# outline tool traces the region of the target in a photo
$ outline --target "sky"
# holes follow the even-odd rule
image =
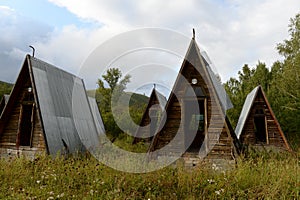
[[[177,38],[182,36],[189,39],[192,37],[192,28],[196,29],[196,40],[201,50],[207,53],[222,81],[226,81],[231,77],[235,77],[244,64],[254,67],[260,61],[266,63],[269,68],[274,61],[283,59],[276,52],[276,45],[289,37],[288,30],[289,20],[300,11],[300,0],[254,0],[250,1],[238,0],[144,0],[140,1],[128,0],[87,0],[83,1],[71,0],[0,0],[0,80],[14,83],[24,60],[26,54],[31,54],[30,44],[36,48],[36,57],[84,78],[88,90],[96,86],[95,77],[101,77],[101,75],[108,66],[99,66],[100,70],[94,73],[94,77],[84,76],[89,69],[84,67],[85,63],[97,48],[101,58],[105,57],[108,52],[118,52],[118,48],[135,43],[141,46],[160,42],[155,51],[169,42],[173,44],[165,47],[173,49],[179,44],[183,56],[188,47],[189,40],[181,39],[182,43],[160,36],[167,33]],[[124,74],[132,72],[132,82],[128,89],[136,90],[145,86],[143,81],[150,85],[154,82],[159,80],[163,88],[170,88],[181,65],[180,57],[172,55],[166,51],[161,51],[154,53],[148,49],[141,51],[135,51],[126,57],[110,63],[119,66]],[[128,32],[132,35],[146,33],[139,30],[154,28],[163,31],[159,36],[152,32],[137,36],[139,40],[132,38]],[[138,63],[144,68],[134,66],[130,69],[122,69],[123,65],[129,67],[133,63]],[[132,40],[124,39],[120,42],[116,42],[125,35]],[[106,65],[107,63],[99,61],[99,65]],[[155,74],[156,69],[160,69],[160,73]],[[156,68],[149,64],[155,62]],[[105,49],[105,44],[112,49]],[[158,37],[157,42],[152,41]],[[130,62],[125,61],[131,58]],[[142,63],[146,58],[147,62]]]

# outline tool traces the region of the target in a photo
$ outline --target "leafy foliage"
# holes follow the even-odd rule
[[[128,130],[132,127],[139,122],[145,109],[148,98],[145,96],[137,94],[127,93],[125,92],[126,86],[130,81],[130,75],[126,75],[123,79],[120,69],[116,68],[111,68],[107,70],[106,74],[102,75],[103,80],[101,79],[98,80],[98,88],[96,91],[96,99],[98,100],[101,113],[105,127],[106,131],[109,135],[115,139],[117,137],[123,132],[116,123],[115,119],[122,123],[123,127],[127,127],[126,130]],[[131,118],[125,115],[127,107],[129,106],[129,111]],[[129,105],[126,105],[127,102],[123,102],[122,99],[130,99]],[[118,113],[118,116],[113,116],[112,109],[114,109],[114,113]],[[107,83],[108,87],[105,87],[105,83]]]
[[[13,85],[5,82],[0,81],[0,101],[2,97],[4,94],[10,94],[11,88],[12,90]]]

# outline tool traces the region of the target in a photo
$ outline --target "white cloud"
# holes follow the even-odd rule
[[[223,80],[227,79],[231,76],[235,75],[244,63],[254,64],[259,60],[265,62],[269,65],[279,58],[275,49],[277,43],[288,37],[287,30],[289,18],[294,17],[299,10],[300,4],[299,0],[268,0],[260,1],[256,0],[247,2],[239,0],[215,1],[202,0],[200,1],[192,0],[188,1],[174,0],[165,1],[155,0],[133,1],[119,1],[121,0],[105,1],[94,0],[86,1],[62,0],[49,0],[52,2],[65,7],[71,12],[84,19],[91,19],[102,23],[109,28],[116,26],[127,27],[127,30],[137,27],[162,27],[170,28],[191,36],[191,28],[195,26],[197,33],[197,38],[200,48],[204,47],[217,67]]]
[[[37,41],[45,41],[48,37],[48,33],[52,31],[52,30],[49,26],[42,24],[37,21],[27,18],[19,14],[13,9],[9,7],[5,6],[0,6],[0,31],[1,35],[0,40],[0,69],[1,71],[0,76],[0,80],[10,82],[14,82],[20,67],[22,63],[25,56],[26,52],[30,52],[30,48],[28,46],[32,44]]]
[[[68,71],[75,72],[91,51],[103,42],[118,34],[138,28],[149,27],[159,27],[171,29],[182,33],[191,38],[191,29],[196,28],[196,38],[200,48],[206,51],[215,65],[222,78],[223,82],[231,76],[235,76],[242,66],[246,63],[253,65],[259,60],[266,63],[270,66],[274,61],[280,58],[275,50],[276,44],[282,41],[288,37],[287,28],[289,22],[289,18],[294,17],[299,10],[300,4],[300,0],[264,0],[260,1],[256,0],[251,1],[233,0],[216,1],[204,0],[168,0],[164,1],[156,0],[149,0],[137,1],[129,0],[125,1],[117,0],[106,1],[102,0],[88,0],[84,1],[66,0],[48,0],[51,2],[68,10],[80,18],[86,20],[95,21],[104,26],[89,28],[80,28],[73,26],[66,26],[62,30],[48,31],[43,31],[42,35],[37,33],[41,32],[36,27],[35,32],[29,33],[25,31],[26,35],[39,35],[34,39],[30,40],[35,46],[37,50],[37,56],[56,65],[67,69]],[[16,28],[8,32],[13,34],[19,32],[25,36],[23,29]],[[10,8],[4,8],[0,7],[1,9],[11,13]],[[21,39],[18,35],[17,40]],[[9,33],[5,36],[9,37]]]

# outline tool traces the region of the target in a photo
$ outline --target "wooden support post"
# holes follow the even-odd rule
[[[21,134],[20,136],[21,132],[21,127],[23,112],[23,106],[21,103],[20,109],[20,113],[18,123],[18,127],[17,136],[16,145],[17,149],[19,148],[20,144],[20,140]]]
[[[33,102],[32,106],[31,121],[31,126],[30,141],[30,149],[32,147],[32,143],[34,130],[34,117],[35,111],[34,113],[35,109],[35,105]]]
[[[209,148],[208,146],[209,142],[208,129],[208,123],[207,116],[208,118],[207,105],[207,98],[204,98],[204,119],[205,121],[204,126],[204,130],[205,136],[204,138],[207,138],[205,146],[205,150],[207,153]],[[205,139],[204,140],[205,143]]]
[[[268,127],[267,123],[268,123],[266,116],[265,115],[264,121],[265,119],[265,129],[266,139],[266,143],[269,144],[269,138]]]

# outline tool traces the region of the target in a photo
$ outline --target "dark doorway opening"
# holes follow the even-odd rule
[[[187,151],[192,152],[199,152],[200,149],[203,143],[205,136],[205,103],[205,99],[200,99],[202,100],[197,100],[195,105],[194,101],[189,101],[187,100],[185,104],[185,125],[184,130],[185,128],[185,134],[186,142],[189,143],[192,139],[192,142],[189,147]],[[199,111],[198,113],[198,108],[195,108],[195,106],[199,106]],[[192,138],[194,134],[196,134],[195,138]]]
[[[265,117],[264,113],[262,109],[257,109],[259,110],[256,110],[254,118],[254,122],[255,134],[257,142],[266,142],[266,126]]]
[[[32,124],[33,110],[33,104],[29,104],[27,105],[23,104],[22,106],[20,126],[20,141],[19,141],[21,146],[31,146],[32,128],[33,128]]]

